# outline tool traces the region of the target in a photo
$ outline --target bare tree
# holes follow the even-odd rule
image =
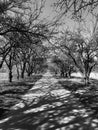
[[[64,35],[63,36],[62,38],[61,36],[60,47],[61,49],[64,54],[73,60],[74,64],[79,70],[82,74],[84,74],[86,84],[87,83],[89,82],[89,78],[90,74],[93,69],[97,64],[98,50],[97,36],[98,36],[97,28],[96,23],[97,22],[96,20],[94,28],[92,29],[94,29],[92,33],[92,36],[89,38],[85,38],[82,34],[80,30],[79,30],[76,32],[66,31]],[[97,31],[94,31],[95,30]]]
[[[66,16],[66,13],[72,14],[72,17],[77,16],[78,18],[82,18],[80,17],[86,13],[95,11],[98,7],[98,0],[57,0],[54,4],[54,5],[58,11],[61,16],[65,16],[64,15]]]
[[[27,42],[27,44],[30,43],[34,44],[38,43],[38,40],[42,41],[43,40],[48,39],[46,38],[50,35],[47,24],[43,23],[44,22],[36,19],[39,19],[42,9],[44,6],[44,0],[41,0],[41,3],[39,7],[37,6],[37,2],[32,14],[30,11],[30,15],[25,18],[26,17],[22,14],[13,15],[13,17],[10,17],[7,12],[7,11],[11,9],[11,11],[13,7],[18,8],[17,6],[23,10],[25,8],[22,2],[22,0],[20,1],[13,1],[15,2],[8,0],[10,1],[3,1],[6,3],[3,3],[1,2],[2,9],[5,4],[8,7],[5,10],[6,13],[2,12],[2,14],[0,16],[1,19],[0,24],[0,34],[4,39],[4,44],[5,45],[1,46],[0,57],[1,55],[2,59],[0,63],[0,67],[2,67],[2,65],[12,46],[10,46],[8,45],[9,35],[11,34],[15,36],[15,37],[17,36],[18,37],[14,39],[16,40],[13,40],[14,47],[17,48],[21,42],[20,39],[20,37],[24,37],[21,39],[25,38]],[[23,1],[26,3],[27,5],[27,1]],[[10,9],[9,7],[10,5]],[[17,40],[17,44],[16,42]]]

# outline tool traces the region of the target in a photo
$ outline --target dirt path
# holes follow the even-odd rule
[[[57,79],[53,77],[53,76],[49,70],[47,70],[47,71],[40,80],[37,81],[33,87],[29,90],[27,94],[23,95],[22,98],[23,99],[20,103],[15,105],[15,106],[11,108],[13,109],[17,110],[15,109],[21,108],[25,106],[25,104],[29,104],[28,105],[32,103],[35,99],[39,99],[41,97],[45,96],[47,93],[51,93],[51,91],[53,88],[53,86],[59,81]]]
[[[15,109],[16,110],[12,110],[8,117],[0,123],[0,130],[57,130],[88,130],[98,130],[98,119],[92,116],[89,110],[85,108],[84,107],[74,95],[69,91],[63,87],[62,86],[62,85],[58,83],[58,79],[57,79],[53,76],[49,70],[48,70],[39,81],[36,82],[34,87],[29,90],[28,93],[23,96],[22,97],[22,101],[11,109]]]

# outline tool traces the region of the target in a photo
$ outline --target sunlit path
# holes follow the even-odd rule
[[[47,71],[40,80],[36,82],[34,86],[28,91],[28,93],[22,96],[22,101],[18,104],[17,104],[13,107],[12,108],[12,109],[16,109],[21,108],[25,106],[24,101],[27,105],[28,104],[32,103],[35,99],[39,99],[41,97],[46,96],[44,95],[51,94],[57,96],[66,96],[67,93],[70,93],[70,91],[66,90],[61,88],[57,89],[59,87],[55,86],[58,81],[51,73],[50,70],[47,70]]]

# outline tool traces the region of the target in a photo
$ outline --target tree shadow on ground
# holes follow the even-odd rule
[[[21,108],[20,109],[11,111],[5,118],[6,118],[6,120],[2,120],[2,122],[0,122],[0,128],[3,130],[16,130],[14,129],[23,130],[53,130],[57,129],[72,130],[80,130],[78,129],[85,130],[94,130],[98,128],[98,118],[97,120],[98,114],[94,115],[94,111],[92,111],[89,109],[85,109],[84,107],[74,95],[70,93],[66,95],[61,96],[63,97],[51,95],[52,94],[48,93],[45,95],[37,99],[31,103],[29,105],[25,104],[25,107]]]
[[[34,86],[35,82],[41,78],[43,76],[41,75],[34,75],[29,78],[23,79],[25,80],[15,81],[11,83],[7,82],[8,83],[1,83],[0,86],[0,117],[1,117],[8,111],[10,111],[10,107],[11,107],[17,103],[19,103],[21,100],[21,96],[28,92],[28,90]]]
[[[79,101],[83,105],[85,109],[88,109],[95,112],[92,114],[96,115],[98,112],[97,113],[98,109],[98,80],[92,79],[90,79],[90,83],[87,85],[86,85],[82,82],[78,83],[80,82],[74,82],[70,80],[63,81],[59,81],[59,84],[61,84],[61,86],[65,89],[70,91]],[[83,79],[80,80],[83,81]]]

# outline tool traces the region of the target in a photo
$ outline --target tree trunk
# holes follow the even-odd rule
[[[88,85],[89,83],[89,78],[90,74],[88,70],[88,73],[86,70],[85,75],[85,85]]]
[[[13,75],[12,74],[12,65],[13,67],[12,62],[12,54],[11,52],[9,59],[9,63],[8,68],[9,66],[9,82],[12,82]]]
[[[27,75],[29,78],[31,76],[32,72],[28,72]]]
[[[61,69],[61,77],[64,77],[64,71],[65,70]]]
[[[71,78],[71,68],[69,66],[68,73],[68,78]]]
[[[12,74],[12,68],[10,68],[9,71],[9,82],[12,82],[13,75]]]
[[[32,68],[29,64],[27,68],[26,67],[27,76],[30,77],[32,73]]]
[[[19,74],[20,76],[19,72],[19,69],[17,64],[16,63],[17,75],[17,79],[19,79]]]
[[[89,77],[90,73],[89,72],[90,68],[88,60],[85,60],[84,63],[84,71],[85,81],[85,85],[88,85],[89,83]]]
[[[24,78],[25,69],[26,67],[26,63],[24,61],[23,66],[23,67],[21,71],[21,78]]]
[[[10,55],[9,64],[9,82],[12,82],[12,77],[13,79],[12,72],[12,64],[11,57]]]

